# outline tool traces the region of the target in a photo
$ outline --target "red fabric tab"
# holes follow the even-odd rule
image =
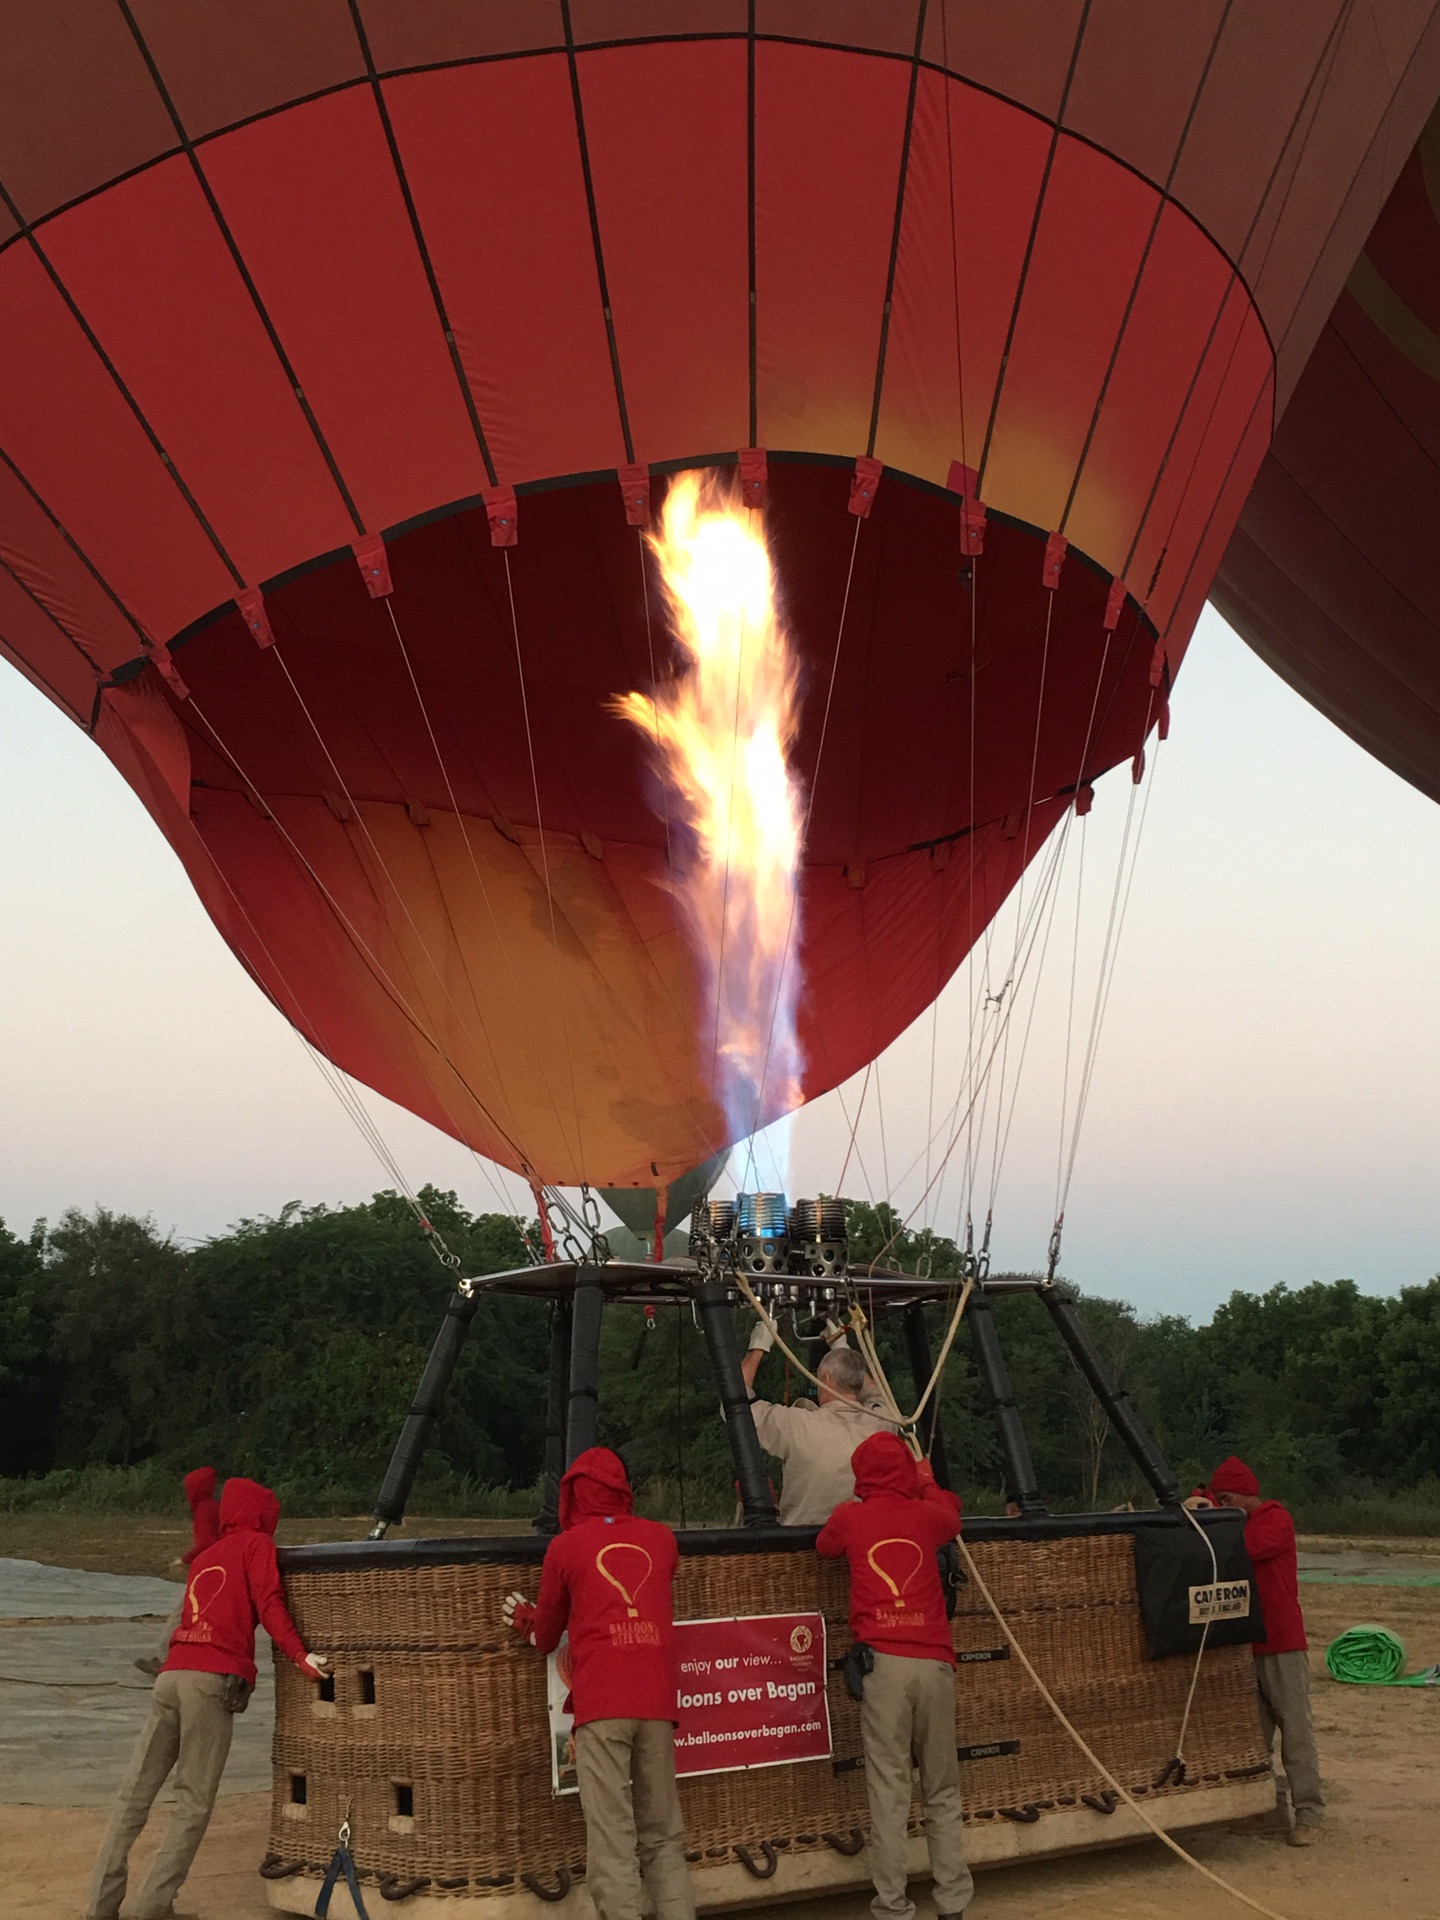
[[[1145,751],[1143,747],[1136,753],[1132,761],[1132,783],[1138,785],[1142,780],[1145,768]]]
[[[1042,569],[1042,585],[1053,592],[1058,586],[1061,572],[1068,549],[1068,540],[1056,531],[1048,535]]]
[[[1166,647],[1164,639],[1157,641],[1153,652],[1149,676],[1149,684],[1154,688],[1159,688],[1165,676],[1167,657]]]
[[[490,529],[492,547],[510,547],[518,544],[517,505],[514,487],[486,488],[481,495],[485,503]]]
[[[976,470],[958,461],[952,461],[947,481],[948,490],[961,496],[960,544],[962,555],[973,556],[983,552],[986,517],[986,510],[978,495],[978,477]]]
[[[1157,726],[1157,738],[1162,742],[1168,739],[1170,723],[1170,710],[1168,698],[1162,704],[1160,708]]]
[[[1077,816],[1083,817],[1088,814],[1092,807],[1094,796],[1094,787],[1087,783],[1083,783],[1076,787],[1074,802],[1074,810]]]
[[[976,470],[958,461],[952,461],[947,480],[947,489],[967,499],[972,500],[978,498],[978,477]]]
[[[742,448],[738,454],[742,498],[745,505],[753,509],[763,509],[768,506],[768,457],[764,448]]]
[[[190,691],[175,667],[168,646],[156,645],[152,650],[149,657],[173,694],[180,700],[188,699]]]
[[[1107,600],[1103,624],[1105,631],[1114,631],[1127,597],[1127,589],[1124,581],[1118,578],[1112,580]]]
[[[857,460],[850,491],[848,510],[851,514],[861,518],[869,517],[883,469],[882,463],[870,456],[859,456]]]
[[[238,596],[236,603],[248,629],[259,647],[265,648],[273,645],[274,637],[264,605],[264,598],[260,588],[252,588]]]
[[[373,598],[388,597],[393,590],[388,558],[382,537],[377,534],[367,534],[352,544],[369,595]]]
[[[617,474],[622,496],[627,524],[636,527],[643,527],[649,523],[651,516],[651,496],[649,467],[643,463],[618,467]]]

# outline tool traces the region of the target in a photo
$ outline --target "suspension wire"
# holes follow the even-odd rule
[[[187,703],[248,793],[263,818],[267,819],[334,915],[352,945],[408,1024],[446,1067],[461,1089],[526,1168],[529,1160],[520,1146],[471,1086],[426,1020],[421,1019],[402,989],[356,927],[322,877],[218,733],[214,724],[192,695]],[[437,1094],[460,1139],[465,1133],[437,1089]]]
[[[501,548],[504,563],[508,598],[539,843],[542,873],[549,915],[557,997],[574,1107],[577,1167],[584,1167],[584,1152],[577,1079],[570,1037],[567,1005],[560,962],[556,908],[551,880],[527,690],[526,686],[509,548]]]
[[[837,1197],[843,1197],[845,1179],[852,1154],[857,1159],[867,1190],[873,1191],[863,1159],[858,1147],[858,1128],[868,1092],[874,1063],[870,1060],[865,1067],[860,1094],[853,1120],[850,1115],[845,1100],[843,1087],[837,1086],[835,1090],[850,1130],[845,1156],[834,1190]]]
[[[986,1084],[993,1068],[1000,1035],[1008,1031],[1015,996],[1006,994],[1006,1001],[997,1018],[997,1036],[982,1070],[980,1086]],[[905,1229],[927,1196],[923,1194],[870,1263],[869,1271],[873,1273],[883,1255]],[[1033,927],[1030,942],[1014,976],[1016,982],[1024,978],[1034,953],[1041,915],[1033,917]],[[963,1118],[952,1134],[939,1168],[933,1178],[938,1179],[963,1134],[964,1124]],[[1049,871],[1052,876],[1058,871],[1058,859],[1052,858]],[[967,1108],[967,1115],[980,1095],[977,1087]]]
[[[1107,927],[1107,953],[1102,958],[1102,989],[1098,988],[1091,1032],[1083,1064],[1074,1125],[1059,1212],[1063,1210],[1073,1175],[1080,1137],[1090,1094],[1100,1039],[1109,1002],[1124,925],[1159,763],[1159,754],[1147,784],[1122,896],[1111,907],[1111,928]],[[1132,787],[1131,802],[1133,808],[1135,791]]]
[[[474,1035],[450,988],[448,980],[419,926],[403,891],[396,880],[337,762],[276,641],[270,648],[340,788],[344,800],[364,839],[385,882],[399,904],[422,953],[463,1031],[473,1042]],[[490,1060],[486,1069],[503,1104],[509,1108],[498,1074],[498,1061],[472,986],[471,995]],[[477,1045],[476,1054],[480,1064],[485,1065],[484,1054]]]
[[[385,595],[384,601],[399,649],[453,813],[459,826],[463,842],[520,1015],[556,1119],[557,1131],[563,1138],[563,1123],[558,1098],[551,1084],[543,1056],[530,1021],[528,1005],[521,992],[495,907],[475,850],[466,816],[460,807],[448,767],[407,645],[394,608],[393,595]]]
[[[370,1110],[366,1107],[350,1074],[326,1057],[300,1026],[285,1017],[285,1027],[294,1034],[305,1053],[411,1209],[432,1250],[448,1272],[457,1270],[460,1264],[440,1231],[428,1218],[416,1192]],[[279,982],[304,1021],[314,1027],[315,1022],[243,898],[206,840],[200,842],[216,875],[249,926]],[[501,1192],[501,1213],[510,1214]]]

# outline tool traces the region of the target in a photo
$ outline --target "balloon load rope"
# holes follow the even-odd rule
[[[887,1380],[865,1313],[856,1299],[851,1301],[848,1324],[855,1330],[859,1350],[868,1371],[879,1387],[889,1421],[899,1429],[919,1458],[922,1451],[912,1431],[938,1386],[975,1283],[973,1276],[966,1278],[929,1381],[912,1415],[902,1413]],[[787,1344],[773,1316],[755,1293],[746,1275],[737,1269],[734,1280],[748,1305],[753,1308],[789,1364],[819,1390],[824,1385]]]
[[[1019,1662],[1066,1733],[1114,1792],[1165,1847],[1207,1880],[1265,1920],[1285,1920],[1284,1916],[1248,1895],[1203,1864],[1176,1841],[1131,1794],[1097,1756],[1046,1686],[995,1600],[977,1566],[963,1536],[957,1541],[971,1581],[997,1622]]]

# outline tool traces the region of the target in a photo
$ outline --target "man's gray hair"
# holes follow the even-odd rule
[[[833,1390],[853,1397],[858,1396],[866,1375],[865,1363],[860,1353],[846,1345],[835,1345],[822,1359],[816,1370],[817,1377]]]

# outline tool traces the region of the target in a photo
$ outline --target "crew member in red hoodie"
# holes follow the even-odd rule
[[[1314,1845],[1324,1818],[1324,1804],[1309,1693],[1308,1643],[1299,1599],[1295,1531],[1292,1517],[1278,1501],[1261,1498],[1257,1477],[1244,1462],[1231,1455],[1214,1473],[1208,1492],[1218,1504],[1239,1509],[1246,1515],[1244,1534],[1267,1636],[1253,1647],[1262,1729],[1268,1754],[1278,1728],[1283,1772],[1276,1780],[1276,1811],[1245,1824],[1250,1831],[1284,1831],[1292,1846]]]
[[[675,1778],[674,1733],[677,1710],[677,1678],[671,1589],[679,1551],[670,1528],[632,1515],[632,1493],[623,1463],[611,1450],[597,1447],[581,1453],[560,1482],[560,1531],[546,1551],[537,1603],[512,1592],[504,1606],[506,1620],[540,1652],[552,1652],[568,1627],[577,1774],[587,1836],[587,1887],[601,1920],[640,1920],[643,1888],[658,1920],[694,1920],[695,1907]]]
[[[913,1763],[919,1767],[926,1835],[939,1920],[952,1920],[967,1908],[974,1888],[964,1853],[955,1705],[955,1654],[935,1552],[961,1530],[958,1497],[936,1486],[927,1460],[918,1463],[898,1436],[878,1433],[865,1440],[852,1455],[857,1500],[838,1505],[815,1542],[821,1556],[848,1558],[850,1575],[850,1624],[853,1640],[873,1650],[873,1666],[864,1679],[861,1726],[871,1823],[870,1850],[874,1920],[912,1920],[916,1910],[907,1892],[906,1850]]]
[[[242,1710],[255,1683],[254,1636],[257,1621],[309,1679],[323,1675],[329,1660],[307,1653],[283,1600],[273,1536],[280,1508],[272,1491],[245,1478],[227,1480],[219,1506],[220,1538],[192,1559],[180,1620],[153,1690],[149,1717],[133,1752],[95,1868],[87,1906],[87,1920],[117,1920],[127,1887],[129,1853],[172,1769],[174,1807],[166,1834],[133,1910],[134,1920],[171,1920],[175,1895],[185,1878],[208,1825],[231,1743],[234,1713]]]
[[[192,1530],[192,1545],[179,1559],[178,1563],[188,1567],[200,1552],[216,1543],[220,1533],[219,1504],[215,1498],[216,1470],[206,1465],[184,1475],[183,1488],[191,1512]],[[133,1663],[138,1669],[154,1678],[162,1670],[168,1655],[171,1635],[181,1623],[184,1593],[166,1620],[154,1654],[137,1657]]]

